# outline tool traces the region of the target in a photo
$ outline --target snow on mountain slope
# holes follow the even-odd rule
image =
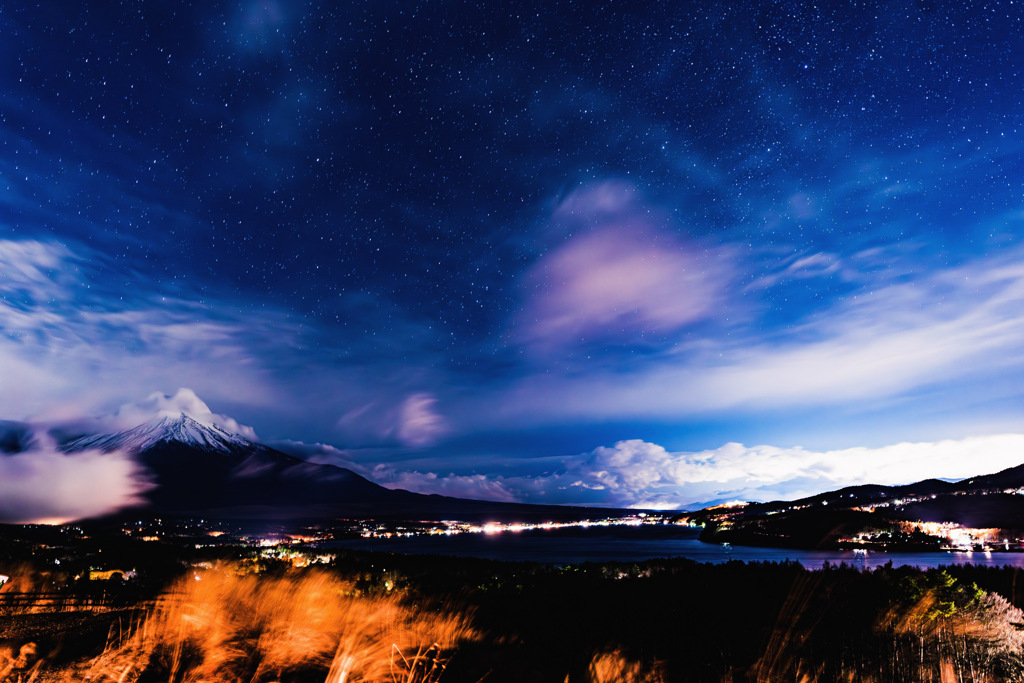
[[[100,418],[105,424],[114,425],[105,431],[126,430],[164,416],[177,418],[181,412],[203,425],[215,426],[228,433],[242,436],[252,441],[257,441],[258,437],[252,427],[241,424],[231,417],[213,412],[207,404],[192,390],[184,387],[170,395],[155,391],[142,401],[126,403],[120,406],[114,414]]]
[[[74,440],[64,445],[61,449],[68,452],[96,449],[109,452],[116,450],[139,452],[161,443],[179,443],[210,452],[237,453],[241,451],[263,450],[267,448],[238,435],[229,433],[214,425],[203,424],[181,412],[178,416],[163,415],[131,429],[115,433],[85,436]]]

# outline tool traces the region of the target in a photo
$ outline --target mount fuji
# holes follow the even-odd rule
[[[118,433],[85,436],[65,444],[64,451],[69,452],[96,449],[107,451],[119,450],[142,451],[153,447],[160,443],[177,443],[210,452],[237,453],[254,449],[268,449],[239,435],[230,433],[215,425],[202,423],[180,411],[178,416],[164,415],[133,428]]]
[[[63,444],[61,450],[68,453],[90,450],[130,452],[147,471],[153,487],[146,495],[149,510],[163,514],[188,514],[223,515],[228,517],[315,516],[340,512],[367,512],[372,508],[404,502],[403,492],[394,492],[379,486],[347,469],[310,463],[209,424],[202,423],[182,412],[176,416],[164,415],[122,432],[84,436]]]
[[[342,517],[423,519],[491,519],[495,520],[578,519],[593,513],[587,509],[476,501],[387,489],[345,468],[305,461],[181,412],[175,415],[165,411],[147,422],[120,432],[82,436],[66,442],[59,449],[69,454],[86,451],[129,452],[146,469],[152,488],[144,494],[147,502],[143,510],[162,515],[199,515],[210,518],[262,520],[279,519],[325,519]]]

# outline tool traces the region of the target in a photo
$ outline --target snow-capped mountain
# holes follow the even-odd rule
[[[161,443],[176,443],[211,452],[237,453],[254,449],[261,450],[267,448],[238,435],[230,433],[212,424],[203,424],[182,412],[175,416],[167,415],[159,416],[148,422],[127,430],[115,433],[84,436],[63,445],[62,450],[69,452],[89,450],[140,452]]]
[[[347,469],[311,463],[281,452],[209,423],[202,422],[183,412],[176,414],[161,412],[147,422],[120,432],[83,436],[64,443],[60,449],[70,454],[88,450],[129,452],[145,467],[148,479],[155,485],[146,495],[149,509],[158,513],[208,514],[216,512],[231,516],[297,516],[331,514],[350,509],[366,509],[394,497],[396,493],[375,484]]]
[[[145,477],[153,486],[145,492],[146,506],[129,514],[145,512],[163,515],[181,515],[252,520],[320,520],[338,517],[394,517],[420,519],[470,519],[487,520],[572,519],[584,516],[580,509],[475,501],[386,489],[349,470],[337,466],[312,463],[274,449],[187,414],[162,411],[144,423],[115,433],[80,436],[64,443],[60,449],[72,455],[81,451],[128,452],[146,469]]]

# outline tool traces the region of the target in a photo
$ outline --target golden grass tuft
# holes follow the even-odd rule
[[[640,662],[632,661],[618,649],[596,654],[591,661],[588,670],[588,677],[589,683],[664,683],[665,679],[662,668],[658,663],[646,668]]]
[[[351,585],[325,572],[310,571],[271,578],[210,569],[182,581],[158,601],[149,617],[127,636],[110,643],[102,655],[46,680],[132,683],[143,674],[171,683],[270,683],[278,681],[326,681],[330,683],[433,683],[443,670],[447,655],[460,641],[474,637],[465,614],[423,610],[405,603],[397,594],[369,597],[352,596]]]

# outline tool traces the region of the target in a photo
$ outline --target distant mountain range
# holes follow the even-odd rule
[[[246,520],[314,520],[336,518],[379,518],[430,520],[450,519],[508,521],[572,520],[596,516],[594,509],[487,502],[387,489],[347,469],[331,465],[311,463],[182,414],[161,415],[148,422],[121,432],[81,436],[61,444],[60,450],[70,454],[87,450],[132,452],[155,486],[145,494],[148,503],[138,511],[155,514]]]
[[[984,547],[999,539],[998,547],[1024,550],[1024,468],[1024,464],[998,472],[954,482],[930,479],[903,486],[862,485],[848,487],[788,502],[753,503],[733,506],[718,506],[680,515],[678,519],[705,525],[701,540],[751,545],[784,546],[809,548],[857,547],[864,544],[895,549],[937,549],[949,545],[949,529],[937,530],[934,525],[980,530],[968,544]]]

